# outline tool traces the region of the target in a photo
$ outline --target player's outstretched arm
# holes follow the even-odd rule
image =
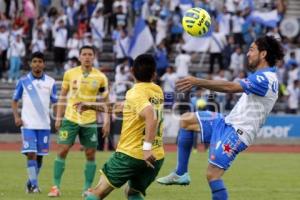
[[[153,163],[157,160],[156,159],[152,153],[152,144],[155,138],[158,121],[155,111],[152,105],[150,105],[146,107],[140,112],[140,116],[145,119],[145,133],[143,147],[144,159],[148,166],[154,168],[154,167]]]
[[[244,91],[241,85],[238,83],[228,81],[218,80],[209,80],[196,78],[191,76],[188,76],[184,78],[177,81],[176,83],[176,87],[178,91],[182,91],[182,92],[190,90],[193,86],[205,88],[214,91],[226,93],[240,93]]]
[[[107,102],[106,104],[105,102],[94,104],[96,103],[78,102],[73,105],[77,111],[77,112],[81,113],[87,110],[94,110],[98,112],[102,112],[111,114],[115,113],[114,114],[122,113],[123,111],[123,106],[124,108],[123,102],[109,103]]]

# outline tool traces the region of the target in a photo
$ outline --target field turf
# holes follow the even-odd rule
[[[224,179],[228,189],[231,200],[280,200],[284,199],[293,200],[300,200],[300,154],[266,153],[242,153],[233,164],[233,165],[225,175]],[[55,151],[45,158],[44,165],[39,178],[42,194],[25,194],[26,169],[24,168],[25,164],[25,157],[15,151],[2,152],[0,154],[0,200],[48,200],[47,194],[52,184],[53,161],[55,157]],[[207,158],[206,153],[193,153],[192,155],[189,169],[192,179],[191,185],[187,186],[163,186],[154,182],[148,190],[147,200],[207,200],[211,199],[209,188],[206,182],[205,172],[207,164]],[[81,199],[83,180],[84,157],[82,152],[75,151],[69,154],[62,183],[62,196],[58,199],[63,200],[70,200]],[[159,176],[166,175],[175,167],[176,161],[176,153],[167,153],[166,159]],[[111,154],[109,151],[104,153],[97,153],[97,167],[100,168],[104,162]],[[107,200],[118,200],[125,199],[123,195],[123,189],[113,191]],[[98,173],[94,183],[95,185],[98,180]]]

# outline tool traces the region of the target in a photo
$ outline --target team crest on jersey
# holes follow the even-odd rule
[[[92,83],[92,87],[95,88],[97,88],[98,83],[97,82],[95,79]]]
[[[24,141],[23,144],[24,149],[30,148],[29,147],[29,143],[26,141]]]

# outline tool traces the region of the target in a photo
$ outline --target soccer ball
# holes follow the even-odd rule
[[[211,24],[211,20],[210,16],[207,11],[201,8],[189,8],[185,13],[182,19],[182,24],[185,31],[192,36],[194,36],[198,37],[202,36],[208,32]]]

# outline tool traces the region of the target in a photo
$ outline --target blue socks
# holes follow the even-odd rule
[[[38,186],[37,177],[37,170],[38,172],[37,165],[37,161],[35,160],[28,160],[27,163],[27,169],[29,180],[32,186]]]
[[[209,185],[211,189],[212,196],[212,200],[227,200],[228,198],[228,196],[226,188],[223,182],[223,180],[219,179],[218,180],[214,180],[210,182],[209,181]]]
[[[177,150],[178,152],[176,174],[181,176],[182,175],[188,171],[188,164],[191,151],[193,144],[194,131],[189,131],[185,129],[181,128],[180,128],[178,136],[178,145],[177,143],[178,150]]]

